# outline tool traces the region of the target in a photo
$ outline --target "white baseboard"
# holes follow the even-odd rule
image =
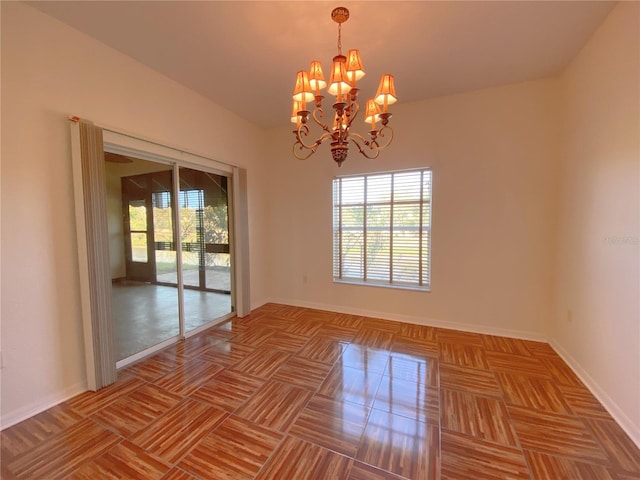
[[[87,385],[78,383],[74,385],[54,394],[39,399],[12,412],[7,413],[0,418],[0,430],[3,430],[23,421],[75,396],[87,390]]]
[[[577,361],[574,357],[567,352],[553,337],[549,342],[552,347],[572,369],[584,384],[588,387],[592,394],[596,397],[622,429],[623,429],[635,444],[640,448],[640,427],[634,424],[611,397],[598,384]]]
[[[377,318],[421,325],[437,327],[490,335],[508,337],[534,341],[547,342],[548,338],[540,333],[527,331],[506,329],[488,326],[453,322],[430,318],[404,315],[387,312],[382,312],[349,307],[288,299],[269,299],[270,302],[335,312]]]

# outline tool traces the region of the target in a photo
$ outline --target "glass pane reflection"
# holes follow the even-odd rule
[[[184,314],[186,332],[195,329],[231,312],[230,281],[231,264],[229,255],[228,204],[227,177],[181,167],[179,171],[180,180],[179,205],[182,253],[182,274],[185,287],[184,296]]]

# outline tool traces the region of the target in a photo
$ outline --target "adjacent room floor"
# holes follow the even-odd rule
[[[152,346],[179,335],[178,312],[178,291],[176,287],[139,283],[114,283],[112,290],[112,309],[115,328],[115,339],[117,359],[121,360]],[[184,289],[185,319],[185,328],[187,332],[204,325],[231,312],[231,295],[188,289]]]
[[[2,478],[19,478],[235,479],[400,480],[404,479],[489,480],[522,479],[628,480],[640,478],[640,451],[548,344],[427,327],[269,303],[243,319],[236,319],[210,329],[119,372],[119,382],[98,392],[87,392],[2,432]]]

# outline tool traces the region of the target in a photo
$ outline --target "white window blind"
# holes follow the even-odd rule
[[[340,177],[333,180],[333,275],[335,281],[393,286],[429,290],[430,284],[432,170],[428,169],[415,170]]]

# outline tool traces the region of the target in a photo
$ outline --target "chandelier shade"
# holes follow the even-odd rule
[[[301,106],[301,102],[296,100],[293,100],[293,105],[291,115],[291,123],[299,124],[300,122],[300,118],[302,118],[298,114],[299,111],[302,110]]]
[[[375,123],[380,120],[380,116],[381,112],[379,107],[373,99],[369,99],[366,104],[365,117],[365,122],[371,124],[372,124],[372,129],[376,130],[375,129]]]
[[[340,97],[350,91],[352,87],[347,75],[346,64],[346,57],[339,55],[335,57],[334,56],[329,83],[328,93]],[[341,98],[338,98],[337,102],[341,102]]]
[[[312,92],[309,80],[309,76],[308,72],[304,71],[299,71],[296,76],[296,81],[293,96],[293,100],[300,102],[304,106],[304,102],[310,102],[314,100],[314,96]]]
[[[382,76],[376,93],[375,102],[380,105],[383,105],[385,114],[387,110],[387,106],[392,104],[397,101],[394,82],[394,78],[391,74],[386,74]]]
[[[366,75],[365,74],[360,56],[360,52],[356,49],[348,50],[347,59],[347,70],[351,84],[355,88],[356,82]]]
[[[309,74],[309,81],[311,89],[318,95],[320,90],[326,87],[327,83],[326,83],[320,62],[314,59],[311,63]]]
[[[364,122],[371,126],[367,137],[355,132],[353,123],[359,114],[358,93],[357,82],[366,75],[359,49],[349,49],[346,56],[342,54],[341,26],[349,19],[349,10],[343,7],[337,7],[331,13],[332,20],[338,24],[338,53],[333,59],[329,73],[329,82],[325,80],[321,64],[317,59],[312,61],[308,72],[304,70],[297,72],[290,121],[296,125],[293,152],[296,158],[303,160],[313,155],[324,141],[329,140],[333,159],[340,166],[347,157],[349,149],[349,144],[353,144],[364,157],[372,159],[377,158],[382,150],[389,146],[393,139],[393,130],[388,123],[391,117],[388,107],[397,101],[393,74],[382,75],[375,96],[366,102],[364,112]],[[322,107],[323,96],[320,92],[327,87],[327,93],[336,97],[332,105],[334,112],[330,117],[329,123],[324,123],[325,113]],[[321,135],[310,144],[305,140],[310,134],[314,123],[321,129]]]

